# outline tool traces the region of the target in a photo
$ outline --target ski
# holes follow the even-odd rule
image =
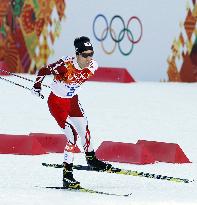
[[[80,165],[75,165],[74,164],[73,169],[79,170],[92,171],[102,172],[113,173],[123,175],[128,175],[133,176],[144,177],[148,178],[155,179],[165,180],[178,183],[189,183],[194,181],[195,180],[191,180],[183,178],[179,178],[168,176],[158,174],[154,174],[146,172],[136,171],[124,169],[117,168],[113,167],[109,170],[103,171],[105,170],[100,170],[92,168],[88,166]],[[43,166],[57,168],[63,168],[63,164],[58,164],[42,163]]]
[[[94,190],[93,189],[89,189],[79,186],[76,188],[67,188],[59,186],[46,186],[48,187],[44,187],[50,189],[55,189],[69,191],[78,192],[89,193],[96,194],[105,195],[118,196],[127,197],[131,195],[133,193],[125,194],[119,194],[106,192]]]

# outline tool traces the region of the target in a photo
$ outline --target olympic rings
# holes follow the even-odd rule
[[[93,22],[93,32],[95,37],[98,41],[102,41],[106,39],[108,34],[108,25],[107,18],[102,14],[98,14],[95,18]],[[95,32],[95,24],[96,20],[100,17],[102,17],[104,20],[106,24],[106,33],[103,38],[98,38]]]
[[[115,51],[116,47],[116,41],[114,44],[113,49],[112,47],[111,51],[108,51],[104,48],[103,41],[101,41],[101,46],[104,52],[109,55],[113,53]],[[115,36],[116,38],[116,36],[115,32],[112,28],[110,32],[113,32]],[[105,28],[102,34],[102,39],[104,34],[104,33],[107,28]]]
[[[140,28],[141,32],[139,38],[136,40],[129,39],[131,38],[129,36],[127,31],[127,34],[128,38],[131,42],[135,44],[139,42],[140,41],[142,36],[143,30],[142,24],[140,20],[137,16],[133,16],[129,18],[131,19],[128,20],[127,26],[127,29],[129,29],[129,25],[131,21],[135,19],[136,20],[137,20],[140,25]]]
[[[132,45],[129,51],[128,52],[124,52],[121,48],[120,46],[120,42],[118,42],[119,52],[120,50],[121,54],[125,55],[125,56],[130,54],[133,50],[134,46],[134,44],[135,43],[130,44]],[[120,33],[125,32],[126,29],[127,33],[129,33],[130,34],[129,39],[131,35],[132,39],[130,39],[134,42],[133,37],[133,35],[129,29],[125,28],[121,30],[119,34],[120,37],[121,35],[122,34]]]
[[[103,14],[99,14],[94,18],[93,25],[93,32],[94,36],[97,40],[101,42],[101,46],[104,52],[109,55],[110,54],[112,54],[115,50],[116,48],[116,44],[118,44],[118,47],[121,54],[126,56],[127,55],[131,55],[129,54],[133,51],[134,45],[135,44],[136,44],[141,40],[143,32],[143,29],[141,21],[137,16],[134,16],[130,17],[126,26],[123,18],[119,15],[114,15],[111,19],[109,25],[107,19]],[[136,38],[134,38],[133,34],[130,28],[129,27],[133,21],[135,21],[139,24],[140,32],[138,37]],[[127,38],[131,45],[131,47],[128,52],[124,52],[120,45],[120,43],[125,37],[125,33],[127,33]],[[108,37],[108,33],[110,33],[110,37],[113,42],[115,43],[113,47],[110,51],[107,51],[104,47],[104,42],[107,38]],[[102,32],[102,33],[98,35],[96,31],[96,22],[98,25],[98,19],[100,19],[105,22],[105,27]],[[114,22],[115,20],[119,20],[121,22],[122,26],[118,35],[116,35],[115,29],[112,27],[115,25]],[[100,32],[100,28],[98,26],[99,30]]]
[[[112,39],[113,40],[118,43],[119,42],[123,40],[125,33],[125,25],[124,21],[121,16],[117,15],[116,15],[111,19],[109,28],[112,28],[112,24],[113,22],[116,18],[120,19],[123,25],[123,29],[121,31],[123,31],[123,34],[121,38],[115,39],[112,34],[110,29],[110,35]],[[120,34],[122,32],[118,33]],[[120,35],[119,36],[120,38]]]

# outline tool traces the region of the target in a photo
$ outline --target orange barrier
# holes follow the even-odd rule
[[[133,78],[127,70],[128,69],[122,68],[117,68],[103,67],[99,67],[97,71],[96,71],[94,76],[93,76],[88,80],[93,81],[109,82],[113,82],[126,83],[135,82],[134,78]]]
[[[182,150],[178,144],[172,143],[158,142],[154,141],[138,140],[137,144],[144,145],[152,155],[156,161],[172,163],[190,163],[189,159],[187,157]]]
[[[67,142],[67,140],[64,134],[55,134],[37,133],[30,133],[29,135],[38,141],[41,145],[46,151],[47,152],[56,153],[60,153],[64,152],[64,149]],[[75,153],[79,153],[81,152],[77,145],[74,151]]]
[[[28,135],[18,135],[0,134],[0,154],[10,154],[31,155],[37,155],[51,153],[63,153],[65,145],[66,145],[66,137],[62,134],[53,134],[35,133],[31,133]],[[74,152],[79,154],[80,150],[80,149],[76,146]]]
[[[191,163],[187,157],[182,150],[178,144],[143,140],[138,140],[137,144],[119,142],[105,141],[100,145],[96,151],[96,155],[99,159],[107,161],[136,164],[145,164],[154,163],[155,161],[173,163]],[[35,155],[51,153],[62,153],[67,142],[66,137],[62,134],[31,133],[28,135],[18,135],[0,134],[0,154],[12,154],[31,155]],[[77,145],[74,152],[77,153],[81,152]]]
[[[125,163],[138,164],[146,164],[153,163],[155,162],[154,158],[149,152],[146,148],[146,147],[140,144],[125,143],[108,141],[104,141],[98,148],[96,151],[96,156],[101,160],[117,162]]]
[[[12,135],[0,134],[0,153],[3,154],[14,154],[29,155],[33,155],[46,154],[46,152],[44,148],[42,147],[38,141],[27,135]]]
[[[161,162],[176,163],[190,163],[189,159],[187,157],[182,150],[178,144],[172,143],[158,142],[154,141],[138,140],[137,144],[106,141],[105,141],[100,145],[96,151],[96,155],[99,159],[107,161],[118,162],[136,164],[144,164],[153,163],[157,161]]]

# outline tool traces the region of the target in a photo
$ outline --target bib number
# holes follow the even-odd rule
[[[67,91],[67,96],[72,97],[76,89],[74,87],[70,87],[70,91],[68,93]]]

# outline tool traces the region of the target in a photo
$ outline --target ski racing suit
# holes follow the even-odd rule
[[[58,60],[58,61],[40,69],[37,76],[34,88],[41,88],[42,81],[46,75],[53,75],[54,79],[51,85],[51,92],[48,98],[48,104],[49,110],[51,114],[55,119],[67,138],[67,143],[65,147],[64,154],[64,162],[69,163],[73,163],[74,155],[74,151],[78,137],[80,135],[82,145],[85,152],[89,152],[93,151],[93,146],[92,148],[91,141],[90,132],[88,128],[88,122],[83,109],[79,101],[77,94],[82,84],[90,78],[98,68],[98,65],[96,61],[92,59],[90,62],[89,66],[82,69],[78,65],[76,57],[67,56]]]

